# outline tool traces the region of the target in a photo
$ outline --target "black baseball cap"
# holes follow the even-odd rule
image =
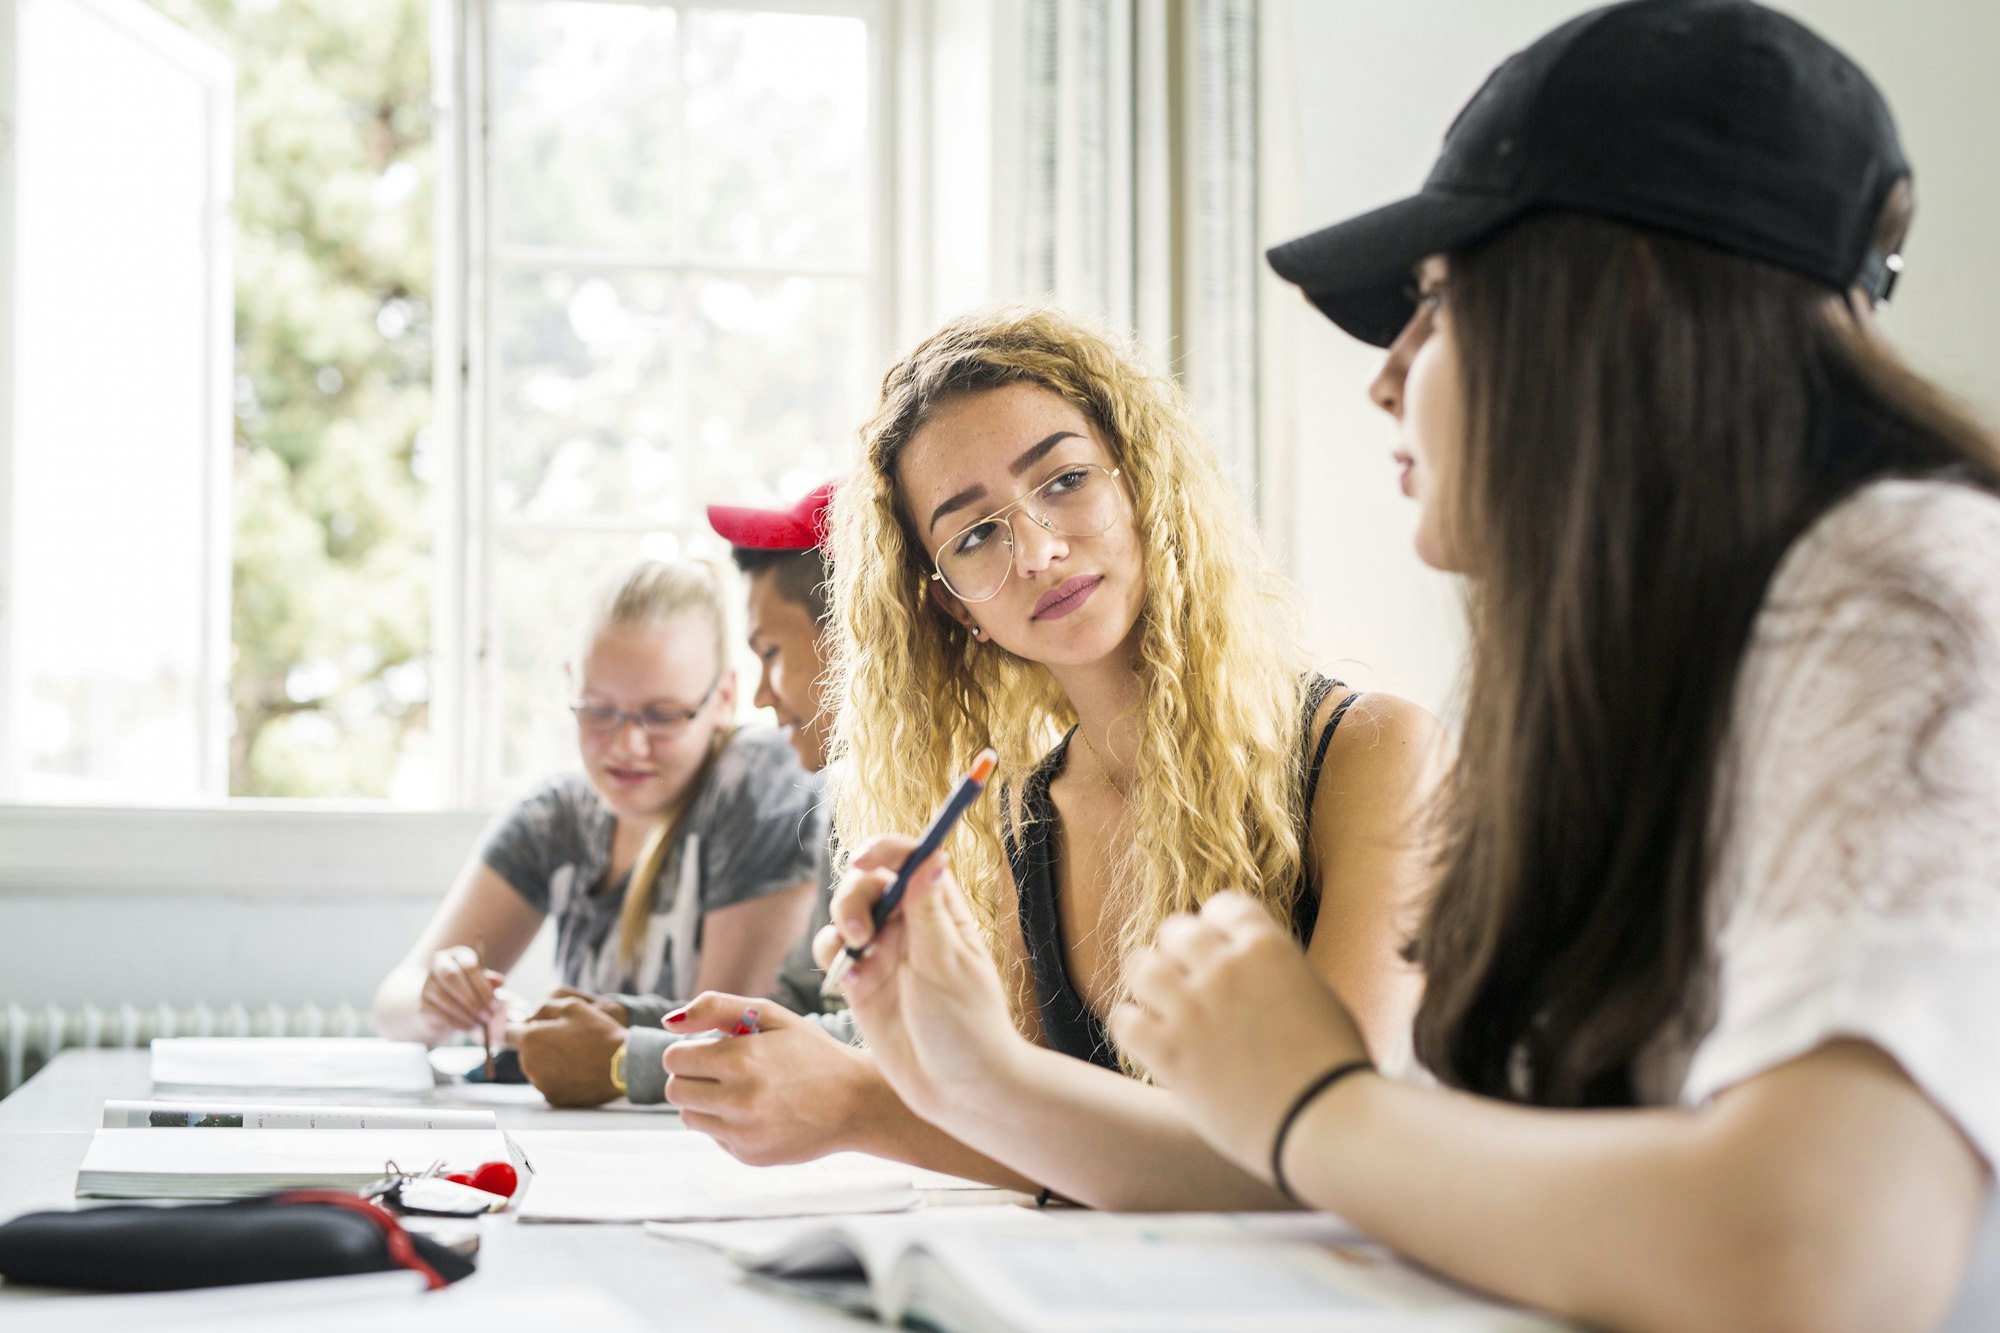
[[[1437,162],[1418,194],[1270,249],[1270,265],[1345,331],[1376,346],[1388,346],[1412,315],[1411,272],[1424,257],[1467,245],[1534,211],[1556,210],[1594,214],[1671,232],[1800,273],[1839,291],[1857,285],[1884,300],[1901,261],[1871,249],[1878,214],[1891,189],[1910,173],[1886,101],[1859,67],[1801,23],[1747,0],[1631,0],[1583,14],[1547,34],[1497,68],[1449,127]]]

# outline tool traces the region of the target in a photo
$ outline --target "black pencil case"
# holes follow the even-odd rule
[[[0,1226],[0,1273],[8,1282],[108,1292],[157,1291],[357,1274],[404,1269],[423,1273],[434,1290],[471,1274],[474,1261],[426,1237],[409,1233],[390,1213],[352,1193],[333,1190],[296,1190],[224,1203],[159,1206],[122,1205],[29,1214]]]

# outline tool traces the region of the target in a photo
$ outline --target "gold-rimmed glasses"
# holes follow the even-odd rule
[[[1046,531],[1069,538],[1092,538],[1108,530],[1119,516],[1119,470],[1090,463],[1066,464],[1018,499],[961,530],[934,551],[934,578],[963,603],[978,603],[996,596],[1012,571],[1015,547],[1012,514],[1022,513]]]
[[[719,671],[700,699],[690,708],[667,708],[653,703],[635,712],[624,711],[610,705],[581,701],[570,706],[582,734],[600,738],[616,734],[631,723],[637,723],[651,740],[670,740],[685,731],[714,695],[720,679]]]

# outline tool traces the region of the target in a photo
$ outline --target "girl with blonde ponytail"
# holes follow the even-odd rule
[[[1185,1130],[1166,1095],[1128,1076],[1100,1021],[1119,996],[1120,960],[1166,917],[1226,889],[1245,889],[1295,931],[1331,983],[1369,1017],[1372,1041],[1394,1048],[1415,1003],[1415,975],[1399,958],[1425,860],[1418,827],[1439,751],[1429,715],[1386,694],[1361,696],[1304,670],[1288,600],[1266,570],[1234,493],[1171,384],[1117,338],[1050,310],[1013,307],[952,322],[888,372],[860,463],[837,491],[830,523],[838,654],[835,825],[854,856],[822,943],[870,940],[867,910],[953,783],[983,746],[999,751],[999,773],[846,985],[884,1095],[825,1099],[868,1109],[859,1127],[818,1122],[809,1144],[727,1130],[766,1157],[852,1146],[961,1170],[976,1152],[990,1178],[1027,1182],[1097,1207],[1269,1207],[1276,1197]],[[694,1107],[708,1090],[682,1084],[676,1050],[670,1099]],[[957,1142],[958,1159],[935,1152],[939,1132]]]
[[[414,947],[377,995],[377,1023],[386,1034],[434,1041],[457,1029],[502,1026],[494,989],[548,917],[555,917],[563,993],[526,1025],[530,1036],[559,1021],[563,1045],[587,1044],[591,1051],[550,1052],[543,1063],[591,1072],[584,1083],[562,1072],[544,1092],[565,1101],[602,1100],[629,1089],[616,1055],[633,1042],[648,1049],[632,1083],[663,1084],[658,1057],[666,1038],[654,1023],[626,1032],[634,1008],[660,1008],[651,999],[718,987],[758,995],[770,987],[781,959],[805,927],[814,888],[814,848],[823,836],[823,821],[790,744],[777,731],[734,727],[734,678],[726,664],[729,635],[721,573],[709,565],[648,561],[631,568],[592,605],[581,650],[568,667],[582,772],[554,778],[501,819]],[[523,1067],[540,1086],[529,1045],[523,1043]],[[591,1009],[603,1020],[580,1024],[573,1009]]]

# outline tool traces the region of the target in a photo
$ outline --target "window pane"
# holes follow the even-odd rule
[[[687,26],[688,201],[694,250],[701,258],[865,266],[868,199],[867,113],[869,85],[866,25],[858,18],[693,10]]]
[[[743,280],[702,276],[690,283],[690,354],[691,468],[701,497],[738,497],[780,478],[799,479],[797,493],[834,475],[843,467],[873,398],[863,351],[868,346],[867,285],[858,279]]]
[[[637,556],[721,551],[704,518],[708,502],[786,503],[839,471],[874,394],[875,322],[869,28],[862,19],[676,6],[681,18],[656,5],[495,0],[488,195],[498,245],[485,279],[491,314],[488,369],[487,504],[494,526],[483,596],[485,660],[478,725],[482,794],[501,795],[576,762],[572,723],[562,709],[561,668],[591,590]]]
[[[676,12],[669,8],[629,3],[540,3],[503,0],[493,10],[491,106],[492,196],[496,234],[504,243],[659,253],[675,249],[672,208],[676,166]]]
[[[545,521],[647,515],[669,526],[701,516],[674,445],[679,420],[674,391],[675,296],[680,280],[659,274],[604,276],[549,272],[511,275],[500,284],[496,303],[501,349],[495,495],[496,514]]]
[[[425,0],[285,0],[153,0],[234,54],[238,83],[236,216],[236,495],[230,793],[247,797],[381,797],[426,804],[436,800],[430,755],[430,615],[433,517],[428,480],[440,443],[432,434],[432,151],[430,115],[430,7]]]
[[[284,0],[152,0],[155,8],[233,57],[236,67],[234,482],[230,794],[277,797],[376,797],[433,802],[429,725],[433,513],[427,480],[441,446],[431,433],[432,198],[430,6],[426,0]]]
[[[16,794],[27,799],[187,800],[220,790],[220,639],[210,633],[220,613],[212,481],[228,449],[213,335],[224,256],[210,234],[227,182],[211,178],[210,158],[227,111],[227,62],[173,32],[134,31],[75,4],[43,3],[23,8],[18,208],[17,347],[11,566]]]

